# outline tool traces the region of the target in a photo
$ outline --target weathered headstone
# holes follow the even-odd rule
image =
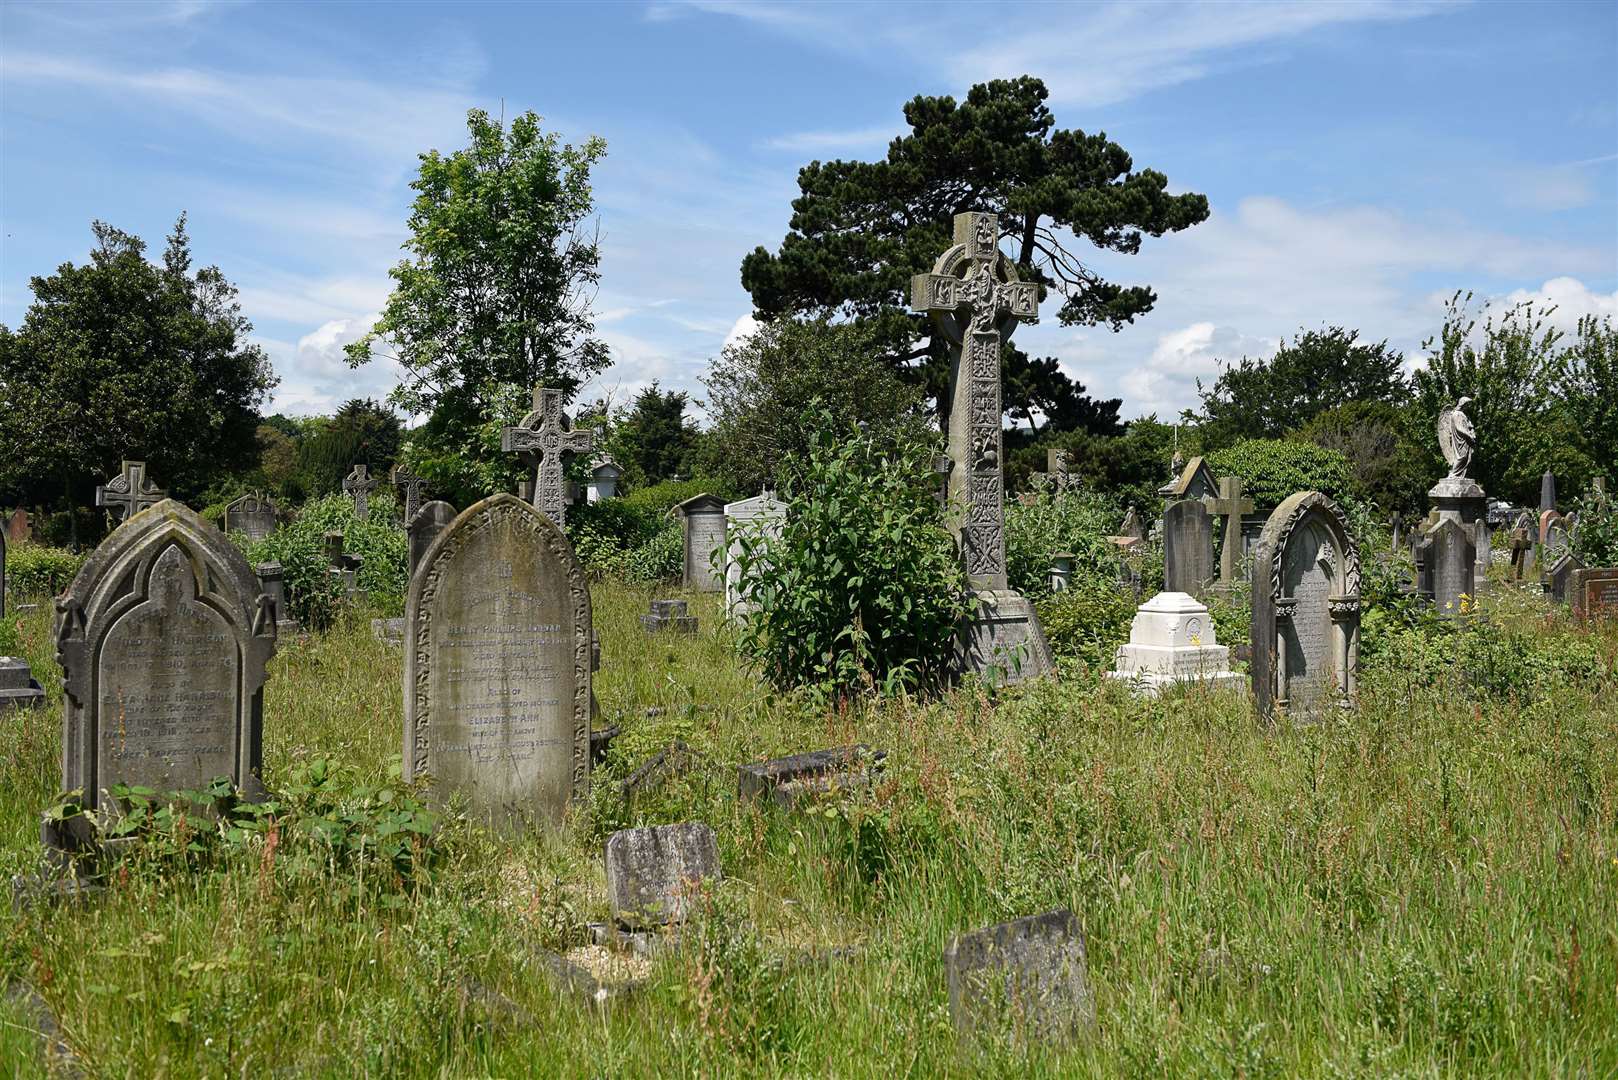
[[[280,562],[266,562],[255,565],[254,571],[259,583],[261,594],[267,598],[271,606],[277,629],[278,639],[297,635],[300,626],[290,608],[285,589],[284,570]]]
[[[1568,591],[1569,600],[1574,614],[1580,617],[1589,618],[1600,615],[1609,618],[1618,617],[1618,568],[1588,568],[1572,571]]]
[[[1130,641],[1116,651],[1114,669],[1107,677],[1128,683],[1140,696],[1156,696],[1162,689],[1178,682],[1199,682],[1215,688],[1242,685],[1245,676],[1229,671],[1229,647],[1219,645],[1208,608],[1186,592],[1161,592],[1139,608],[1132,622]]]
[[[725,502],[713,494],[703,493],[679,503],[672,511],[680,517],[683,539],[683,585],[699,592],[720,592],[723,587],[722,577],[715,567],[715,552],[723,548],[725,533]]]
[[[1568,517],[1555,511],[1549,511],[1542,514],[1541,529],[1542,565],[1548,568],[1569,550],[1571,529]]]
[[[1211,501],[1221,497],[1219,484],[1202,456],[1195,456],[1178,469],[1168,483],[1159,488],[1158,494],[1167,502],[1189,499]]]
[[[44,704],[45,692],[33,677],[29,663],[23,657],[0,656],[0,714],[17,709],[37,708]]]
[[[716,839],[712,829],[703,822],[689,822],[678,824],[627,829],[616,832],[606,841],[605,854],[608,900],[616,924],[629,930],[683,923],[692,911],[704,886],[722,878]]]
[[[409,567],[412,574],[419,565],[423,556],[436,538],[455,519],[456,511],[452,505],[443,501],[435,500],[424,505],[406,522],[409,548]]]
[[[1562,554],[1546,571],[1543,584],[1545,593],[1558,603],[1568,601],[1574,571],[1585,569],[1584,564],[1569,551]]]
[[[248,494],[240,497],[229,504],[225,509],[223,523],[225,532],[239,532],[251,541],[259,541],[271,535],[277,527],[276,509],[272,501],[262,495]]]
[[[6,519],[4,531],[6,539],[13,544],[19,544],[29,541],[32,535],[30,514],[24,509],[18,508]]]
[[[1521,581],[1530,561],[1533,545],[1526,528],[1514,528],[1511,534],[1511,569],[1514,580]]]
[[[961,213],[953,219],[953,246],[938,257],[931,273],[915,275],[911,282],[911,309],[930,314],[934,333],[951,346],[951,400],[948,436],[948,500],[960,510],[950,518],[971,587],[977,595],[977,608],[962,630],[957,658],[959,667],[976,672],[998,671],[1010,681],[1039,677],[1052,671],[1054,662],[1032,604],[1009,587],[1006,567],[1004,528],[1003,417],[1000,348],[1019,322],[1037,322],[1040,285],[1018,280],[1014,266],[999,250],[999,221],[993,213]]]
[[[369,505],[369,495],[378,485],[379,481],[369,476],[368,465],[357,462],[342,482],[342,490],[352,499],[355,518],[361,521],[368,521]]]
[[[412,522],[422,505],[421,497],[425,482],[423,478],[404,465],[397,464],[392,467],[390,474],[391,484],[403,491],[402,508],[402,521],[408,526]]]
[[[1184,499],[1169,503],[1164,512],[1164,588],[1166,592],[1200,595],[1214,578],[1212,529],[1207,507],[1199,500]]]
[[[406,610],[407,636],[404,678],[404,779],[430,775],[437,797],[464,796],[473,811],[505,824],[534,820],[559,824],[571,800],[584,796],[588,788],[592,635],[590,598],[584,574],[559,526],[532,506],[508,494],[498,494],[466,508],[434,541],[411,577]]]
[[[1474,525],[1474,547],[1476,555],[1476,576],[1480,585],[1493,559],[1493,550],[1492,546],[1493,532],[1487,520],[1479,520]]]
[[[181,503],[167,500],[128,519],[94,551],[57,602],[56,636],[65,689],[62,790],[82,790],[87,806],[104,806],[103,793],[119,782],[165,790],[201,788],[222,775],[253,796],[261,792],[262,696],[266,664],[276,648],[276,612],[237,546]]]
[[[534,470],[531,491],[533,505],[560,527],[565,524],[567,500],[565,461],[569,455],[589,452],[595,443],[592,431],[574,429],[563,409],[563,393],[559,390],[536,386],[533,391],[532,408],[517,425],[502,429],[502,451],[519,454]]]
[[[1419,531],[1411,537],[1411,547],[1413,567],[1413,576],[1412,593],[1431,601],[1435,595],[1434,572],[1435,568],[1434,547],[1430,534]]]
[[[95,504],[107,510],[115,522],[126,520],[131,516],[166,499],[168,494],[147,479],[145,462],[124,460],[121,464],[120,472],[95,489]]]
[[[1096,1006],[1088,975],[1085,935],[1077,917],[1068,910],[1059,910],[1006,923],[954,937],[944,952],[950,1013],[957,1030],[964,1035],[1008,1033],[1019,1044],[1054,1045],[1090,1034],[1096,1023]]]
[[[1555,511],[1557,503],[1556,478],[1551,471],[1547,470],[1542,476],[1539,508],[1542,513],[1546,511]]]
[[[328,571],[342,596],[352,598],[359,593],[358,572],[363,563],[363,556],[348,553],[344,550],[346,539],[341,530],[331,530],[323,534],[328,563]]]
[[[698,618],[688,615],[688,603],[684,600],[651,600],[649,614],[640,617],[643,630],[648,633],[670,632],[685,635],[694,635],[698,628]]]
[[[1241,535],[1242,516],[1254,510],[1254,501],[1244,495],[1243,481],[1238,476],[1228,476],[1220,479],[1218,497],[1207,502],[1209,512],[1223,520],[1222,531],[1218,587],[1227,591],[1237,584],[1241,559],[1244,551]]]
[[[1132,506],[1127,510],[1118,534],[1122,537],[1143,541],[1146,537],[1147,531],[1136,509]]]
[[[1273,511],[1261,537],[1252,572],[1251,667],[1255,703],[1261,716],[1270,716],[1279,708],[1295,716],[1308,716],[1326,706],[1351,699],[1356,693],[1360,612],[1360,563],[1343,510],[1319,492],[1299,492],[1286,499]]]
[[[1453,617],[1462,613],[1463,604],[1469,604],[1475,595],[1476,554],[1472,531],[1453,519],[1445,518],[1427,535],[1431,544],[1432,584],[1433,601],[1438,614],[1443,617]]]
[[[750,598],[750,582],[744,582],[740,558],[744,535],[752,543],[779,537],[786,517],[786,504],[767,491],[758,496],[725,505],[723,509],[725,526],[726,564],[724,587],[726,613],[733,618],[749,615],[755,606]]]
[[[588,488],[587,501],[592,503],[617,497],[617,487],[622,475],[622,468],[610,458],[598,458],[592,465]]]
[[[886,755],[884,751],[873,752],[863,745],[851,745],[741,765],[738,770],[738,797],[743,800],[768,797],[782,807],[793,808],[805,799],[822,793],[843,791],[869,786],[874,773],[880,771]]]

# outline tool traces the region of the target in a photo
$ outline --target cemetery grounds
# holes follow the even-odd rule
[[[413,796],[399,784],[401,658],[354,612],[326,633],[280,643],[265,691],[265,781],[289,803],[280,826],[226,843],[202,843],[187,822],[172,822],[122,863],[103,895],[6,911],[3,960],[12,993],[0,1007],[0,1056],[10,1075],[183,1076],[936,1076],[1616,1076],[1618,1060],[1618,625],[1579,626],[1528,591],[1498,582],[1482,602],[1492,624],[1458,660],[1428,654],[1424,638],[1368,630],[1359,709],[1314,727],[1261,726],[1242,696],[1185,690],[1147,702],[1070,665],[1061,681],[999,692],[971,683],[941,699],[835,709],[769,695],[739,664],[720,626],[717,597],[690,595],[702,632],[694,638],[644,635],[637,620],[658,593],[608,582],[592,587],[605,661],[595,680],[604,724],[623,727],[584,804],[561,834],[495,835],[448,813],[428,835],[408,831]],[[631,971],[644,986],[598,1007],[556,986],[540,958],[586,944],[584,924],[606,917],[602,843],[617,828],[687,820],[715,827],[725,874],[680,946]],[[1014,1040],[963,1048],[949,1023],[941,953],[952,934],[1065,905],[1083,920],[1099,1021],[1093,1038],[1066,1048]],[[37,870],[39,814],[57,798],[61,703],[46,602],[15,617],[27,658],[51,695],[46,708],[0,719],[0,860],[8,877]],[[852,743],[888,750],[885,769],[871,791],[788,811],[736,800],[736,767],[745,761]],[[648,756],[678,739],[687,764],[628,799],[619,785]],[[47,1012],[72,1056],[50,1053],[38,1031]]]

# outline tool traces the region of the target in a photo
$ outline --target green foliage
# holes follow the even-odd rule
[[[1425,493],[1434,481],[1429,450],[1411,441],[1409,426],[1398,408],[1382,401],[1356,401],[1322,411],[1296,432],[1294,437],[1343,454],[1352,472],[1354,489],[1385,510],[1398,510],[1408,515],[1423,513],[1427,502]]]
[[[1618,446],[1618,365],[1618,326],[1611,317],[1584,316],[1578,324],[1573,343],[1563,351],[1552,366],[1552,379],[1559,411],[1565,417],[1575,445],[1592,465],[1594,474],[1605,474],[1610,483],[1618,480],[1618,470],[1612,465]],[[1579,480],[1566,471],[1559,471],[1558,475]]]
[[[1183,230],[1208,218],[1207,197],[1195,193],[1169,194],[1167,177],[1152,169],[1137,170],[1128,152],[1102,134],[1056,128],[1041,80],[1029,76],[974,85],[960,104],[950,97],[917,96],[903,108],[910,131],[891,141],[884,161],[815,161],[801,168],[789,231],[775,255],[761,246],[744,259],[740,273],[756,309],[769,317],[784,314],[839,315],[868,323],[880,344],[871,360],[899,373],[914,359],[926,358],[919,377],[929,393],[942,402],[948,377],[946,343],[932,338],[927,316],[908,313],[911,275],[926,272],[951,242],[953,215],[968,210],[998,213],[1002,236],[1013,241],[1018,274],[1064,296],[1057,318],[1065,325],[1124,324],[1151,310],[1156,296],[1148,286],[1118,286],[1098,276],[1089,261],[1061,247],[1060,236],[1070,234],[1107,252],[1137,254],[1144,236]]]
[[[691,458],[700,436],[693,421],[684,414],[690,397],[684,392],[662,391],[656,380],[637,395],[632,405],[619,416],[611,418],[604,450],[624,471],[623,480],[628,487],[642,487],[667,481],[689,470]]]
[[[753,334],[727,347],[712,363],[705,381],[712,426],[703,451],[703,469],[724,478],[732,489],[752,493],[783,484],[785,467],[807,458],[814,437],[802,421],[812,402],[819,402],[841,429],[865,423],[888,427],[901,422],[922,426],[920,393],[889,366],[871,362],[881,344],[878,334],[870,324],[834,323],[825,318],[804,320],[781,317],[764,321]]]
[[[397,508],[392,491],[380,488],[371,495],[368,520],[362,522],[354,516],[352,500],[344,495],[331,495],[306,505],[295,519],[266,538],[245,547],[250,563],[278,562],[282,565],[289,604],[301,624],[315,628],[329,625],[344,597],[332,577],[324,539],[326,532],[342,531],[345,552],[363,558],[357,581],[371,605],[387,618],[402,615],[408,582],[408,536],[395,519]]]
[[[1122,436],[1087,435],[1082,433],[1065,433],[1042,439],[1027,447],[1015,447],[1016,440],[1009,432],[1006,439],[1008,456],[1006,481],[1009,491],[1028,491],[1032,473],[1045,471],[1047,448],[1067,448],[1070,474],[1082,490],[1107,495],[1121,507],[1132,506],[1144,513],[1155,513],[1160,501],[1156,490],[1169,479],[1169,466],[1174,453],[1176,426],[1158,422],[1154,415],[1130,421]],[[1198,453],[1196,430],[1188,427],[1179,432],[1179,447],[1187,455]]]
[[[6,588],[13,597],[53,597],[64,591],[87,557],[65,549],[32,543],[7,545],[5,573]]]
[[[1057,357],[1030,358],[1023,350],[1007,343],[1003,348],[1003,397],[1005,412],[1012,420],[1028,422],[1031,438],[1038,439],[1042,432],[1075,432],[1093,435],[1116,436],[1124,432],[1118,416],[1123,399],[1097,400],[1085,395],[1085,385],[1068,377],[1061,369]]]
[[[1577,514],[1577,524],[1571,535],[1571,552],[1587,567],[1618,567],[1618,507],[1609,498],[1604,502],[1590,496],[1579,500],[1574,508]]]
[[[1407,686],[1419,686],[1493,704],[1525,704],[1552,699],[1569,686],[1594,688],[1612,676],[1611,661],[1604,660],[1596,644],[1586,639],[1497,626],[1475,612],[1440,620],[1426,604],[1416,611],[1379,613],[1362,637],[1361,652],[1362,671]]]
[[[1073,554],[1076,574],[1117,576],[1118,548],[1107,538],[1116,534],[1123,513],[1109,497],[1077,490],[1057,491],[1046,483],[1005,506],[1005,539],[1008,577],[1012,588],[1033,599],[1048,594],[1051,556],[1059,551]]]
[[[1042,628],[1053,650],[1058,656],[1075,658],[1094,673],[1110,669],[1118,647],[1129,640],[1130,627],[1140,601],[1133,590],[1118,584],[1116,572],[1111,580],[1101,575],[1076,575],[1069,588],[1050,596],[1036,606]]]
[[[1241,441],[1230,447],[1206,455],[1206,463],[1216,476],[1235,475],[1243,480],[1246,494],[1260,507],[1273,507],[1296,492],[1310,490],[1319,491],[1340,502],[1354,492],[1352,473],[1347,458],[1340,452],[1297,440],[1255,439]]]
[[[143,240],[98,221],[91,226],[97,242],[86,265],[62,264],[52,276],[31,278],[34,299],[16,333],[0,326],[0,384],[6,396],[0,419],[0,504],[60,500],[67,506],[89,504],[92,486],[114,471],[122,457],[147,461],[150,477],[179,498],[197,494],[218,474],[250,467],[256,459],[257,408],[277,381],[264,349],[248,341],[253,327],[240,313],[236,289],[216,266],[193,270],[184,214],[169,237],[160,266],[147,262]]]
[[[691,480],[668,481],[633,491],[617,502],[627,511],[665,515],[677,505],[704,492],[727,500],[736,492],[722,478],[700,477]]]
[[[932,488],[930,465],[937,452],[936,443],[901,427],[876,434],[840,428],[822,408],[805,418],[814,438],[806,462],[789,474],[785,495],[789,511],[777,538],[739,530],[737,564],[758,610],[742,623],[739,646],[777,688],[808,687],[829,696],[844,697],[872,688],[883,692],[939,686],[946,677],[953,639],[967,603],[964,576]]]
[[[587,571],[596,577],[613,576],[623,581],[649,584],[679,578],[683,564],[683,537],[679,522],[662,509],[644,500],[633,502],[627,497],[587,503],[570,508],[565,528],[575,553]]]
[[[1205,421],[1204,436],[1211,445],[1222,446],[1244,439],[1275,439],[1308,423],[1323,411],[1354,402],[1402,404],[1408,396],[1408,384],[1402,372],[1403,356],[1384,341],[1375,344],[1358,342],[1359,332],[1336,326],[1320,330],[1302,331],[1290,342],[1283,340],[1274,357],[1226,362],[1213,386],[1205,388],[1198,382]]]
[[[356,464],[367,464],[370,475],[385,484],[400,450],[403,434],[402,421],[391,408],[368,399],[351,399],[341,406],[335,416],[310,425],[295,450],[297,489],[317,497],[341,491],[342,480]]]

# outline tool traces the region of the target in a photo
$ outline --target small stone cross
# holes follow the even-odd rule
[[[353,499],[355,517],[362,521],[368,520],[368,494],[378,486],[378,480],[369,477],[367,464],[355,464],[351,471],[342,483],[342,490]]]
[[[517,425],[502,429],[502,451],[521,454],[534,467],[533,504],[559,527],[565,525],[566,503],[563,454],[587,453],[593,448],[594,434],[587,430],[574,430],[562,410],[563,393],[556,389],[536,387],[533,393],[533,408]]]
[[[1521,580],[1523,575],[1528,555],[1531,551],[1533,546],[1526,528],[1518,527],[1511,532],[1511,566],[1515,580]]]
[[[124,460],[121,464],[120,473],[96,488],[95,497],[96,505],[106,508],[115,520],[120,522],[166,498],[167,493],[150,482],[145,475],[145,462]]]
[[[1220,479],[1220,498],[1208,500],[1207,507],[1213,515],[1224,519],[1223,537],[1220,566],[1220,586],[1228,586],[1234,584],[1237,578],[1243,545],[1241,529],[1242,515],[1254,511],[1255,505],[1252,499],[1244,497],[1244,485],[1240,477],[1228,476]]]
[[[391,484],[404,490],[403,519],[407,527],[421,506],[421,494],[425,480],[403,465],[394,465],[390,474]]]

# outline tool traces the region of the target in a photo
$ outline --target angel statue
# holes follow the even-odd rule
[[[1449,479],[1465,479],[1476,445],[1476,434],[1472,423],[1463,410],[1473,399],[1463,396],[1453,407],[1442,411],[1438,418],[1437,427],[1440,448],[1449,466]]]

